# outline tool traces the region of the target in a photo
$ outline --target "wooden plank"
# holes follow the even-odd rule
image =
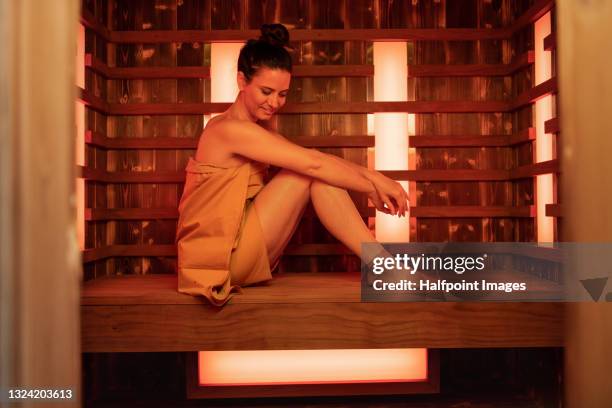
[[[86,143],[109,149],[196,149],[199,139],[195,138],[162,137],[150,138],[108,138],[98,132],[86,131],[85,140]],[[361,135],[363,136],[317,136],[313,137],[305,136],[292,137],[290,140],[295,143],[305,147],[327,147],[350,148],[362,148],[374,146],[374,136]]]
[[[518,133],[513,135],[480,135],[466,136],[462,135],[458,136],[450,135],[439,136],[435,135],[427,135],[409,136],[409,143],[410,147],[496,147],[511,146],[524,143],[535,140],[535,129],[530,127],[522,130]]]
[[[84,66],[99,74],[106,78],[111,78],[109,68],[105,63],[101,61],[93,55],[89,53],[86,53],[84,59]]]
[[[292,71],[292,76],[299,77],[372,77],[374,74],[374,69],[373,65],[294,65]]]
[[[451,170],[383,170],[382,173],[395,180],[424,181],[501,181],[510,179],[510,174],[509,170],[500,170],[496,169],[484,170],[475,170],[453,169]],[[176,171],[124,172],[104,172],[87,168],[82,168],[80,173],[82,178],[110,183],[184,183],[185,175],[184,171]],[[526,168],[522,171],[527,171],[527,166],[523,166]],[[516,176],[513,178],[520,178],[523,176]]]
[[[554,0],[536,0],[533,5],[512,24],[511,33],[513,34],[524,28],[530,24],[534,23],[541,17],[553,8],[554,4]]]
[[[563,217],[562,212],[562,208],[560,204],[546,204],[545,208],[545,212],[546,216],[553,217]]]
[[[552,51],[556,49],[556,37],[555,33],[550,34],[544,38],[544,49],[547,51]]]
[[[560,133],[560,128],[559,119],[560,118],[556,117],[549,120],[545,121],[544,125],[545,133]]]
[[[391,170],[385,170],[380,172],[395,180],[424,181],[501,181],[509,179],[509,170],[499,170],[495,169],[489,170],[467,170],[463,169],[441,170],[431,170],[401,170],[397,171]]]
[[[511,135],[508,138],[508,145],[513,146],[529,142],[534,141],[536,137],[535,128],[529,127],[522,130],[517,134]]]
[[[109,41],[111,37],[110,31],[102,24],[97,21],[94,15],[91,14],[86,8],[82,7],[81,9],[80,22],[82,25],[93,31],[107,41]]]
[[[77,166],[77,177],[89,180],[110,183],[180,183],[184,182],[185,176],[185,171],[161,171],[139,172],[122,171],[110,172],[103,171],[82,166]]]
[[[524,92],[517,96],[511,104],[511,109],[515,110],[529,104],[534,102],[543,97],[557,92],[557,78],[553,77],[530,89]]]
[[[446,135],[442,136],[434,135],[421,135],[409,137],[409,146],[414,147],[495,147],[512,146],[528,142],[535,140],[535,129],[531,127],[522,130],[518,133],[513,135],[475,135],[471,136],[461,135]]]
[[[98,132],[86,131],[85,136],[85,143],[108,149],[192,149],[196,149],[199,139],[182,137],[157,137],[153,138],[149,137],[145,138],[109,138]]]
[[[511,104],[505,101],[411,101],[407,102],[315,102],[293,103],[286,105],[277,113],[287,114],[317,113],[321,114],[338,113],[364,113],[387,112],[430,113],[448,112],[453,113],[504,112],[511,109]],[[109,113],[113,115],[186,115],[197,114],[220,113],[228,109],[231,103],[141,103],[119,104],[109,104]]]
[[[207,66],[191,66],[169,67],[109,67],[103,62],[96,58],[91,54],[85,54],[85,66],[105,77],[109,79],[147,79],[180,78],[210,78],[210,68]]]
[[[88,221],[111,220],[137,220],[160,219],[174,219],[178,218],[178,208],[121,208],[107,209],[103,208],[99,209],[93,208],[87,208],[85,211],[85,220]]]
[[[449,169],[439,170],[435,169],[413,170],[381,170],[382,173],[395,180],[422,181],[503,181],[529,177],[534,175],[559,172],[557,159],[551,161],[523,166],[512,170],[496,169],[479,170],[463,169]],[[184,183],[185,175],[184,171],[114,172],[104,172],[83,167],[77,166],[79,176],[86,179],[111,183]]]
[[[91,69],[109,79],[144,79],[167,78],[210,78],[210,67],[206,66],[146,67],[109,67],[104,63],[90,54],[85,54],[85,66]],[[373,76],[374,70],[373,65],[293,65],[292,76],[297,77],[368,77]]]
[[[312,137],[308,136],[301,136],[289,138],[292,142],[304,147],[327,148],[361,148],[374,147],[375,143],[375,137],[366,135],[350,136],[316,136]]]
[[[466,135],[446,135],[442,136],[432,135],[418,135],[408,137],[410,147],[418,148],[431,147],[491,147],[508,146],[508,135],[474,135],[470,136]]]
[[[525,13],[516,20],[510,28],[494,29],[479,29],[449,28],[431,29],[427,28],[405,29],[298,29],[290,30],[291,41],[357,41],[367,39],[371,41],[395,41],[399,40],[418,41],[458,41],[499,40],[508,39],[519,30],[534,22],[552,8],[553,0],[539,0]],[[259,30],[158,30],[136,31],[110,31],[95,21],[95,19],[84,9],[81,15],[81,23],[95,31],[108,41],[116,43],[154,43],[185,42],[189,43],[198,42],[231,42],[242,41],[259,36]]]
[[[398,102],[343,102],[339,103],[319,102],[296,103],[287,105],[278,113],[365,113],[388,112],[429,113],[452,113],[503,112],[514,110],[533,102],[549,94],[557,92],[557,83],[556,78],[552,78],[521,94],[511,102],[501,101],[420,101]],[[151,103],[109,104],[79,88],[79,99],[92,108],[102,112],[114,115],[182,115],[216,113],[220,113],[229,108],[230,103]]]
[[[93,262],[99,260],[111,257],[112,256],[112,248],[109,246],[102,246],[104,247],[86,249],[81,252],[81,257],[83,263]]]
[[[533,63],[533,51],[528,51],[509,64],[448,64],[410,65],[408,73],[412,77],[463,76],[508,76],[520,69],[524,68]],[[210,78],[210,68],[206,66],[154,67],[109,67],[90,54],[85,54],[85,66],[110,79],[143,79],[166,78]],[[294,65],[292,75],[296,77],[371,77],[374,73],[373,65]]]
[[[409,65],[408,72],[410,77],[445,77],[468,76],[510,76],[515,72],[528,66],[534,62],[534,51],[529,51],[516,58],[511,64],[429,64]]]
[[[543,174],[558,173],[560,172],[558,159],[538,163],[521,166],[510,171],[510,178],[514,180],[515,179],[527,178]]]
[[[88,107],[97,111],[104,113],[109,113],[109,104],[105,101],[98,97],[92,94],[84,89],[77,87],[77,100],[84,104]]]
[[[106,178],[107,172],[100,170],[78,165],[77,164],[75,173],[77,178],[82,178],[88,180],[98,181],[105,182]]]
[[[140,257],[144,256],[157,257],[175,257],[177,254],[176,246],[165,244],[156,244],[152,245],[112,245],[92,250],[86,250],[82,252],[84,262],[110,257]],[[294,246],[288,246],[284,252],[284,256],[310,256],[333,255],[350,255],[353,253],[341,244],[301,244]]]
[[[468,217],[534,217],[532,206],[524,206],[520,207],[508,206],[422,206],[414,207],[410,207],[410,216],[422,218]],[[85,211],[85,221],[114,220],[137,220],[160,219],[174,219],[178,218],[178,212],[177,208],[115,208],[111,209],[101,208],[87,208]],[[322,250],[325,253],[319,253],[311,247],[300,245],[297,251],[303,254],[314,255],[328,254],[330,250],[332,254],[347,253],[343,250],[341,251],[325,245]],[[368,211],[361,215],[365,217],[371,217],[375,216],[375,208],[368,208]],[[293,255],[294,248],[288,251]],[[309,216],[317,216],[314,213]]]
[[[411,29],[298,29],[288,30],[292,41],[394,41],[466,41],[506,39],[510,37],[511,30],[506,28],[498,29],[481,29],[447,28],[436,29],[424,28],[415,28]],[[242,42],[260,35],[259,30],[149,30],[145,31],[112,31],[110,37],[110,41],[116,43],[156,43],[185,42],[189,43],[198,42]]]
[[[153,244],[151,245],[110,245],[97,248],[93,248],[82,251],[82,258],[85,263],[107,258],[119,256],[124,257],[177,257],[176,245],[162,244]],[[282,254],[285,256],[320,256],[353,255],[351,251],[343,245],[339,244],[301,244],[289,245]],[[511,254],[557,262],[561,262],[562,256],[561,252],[555,248],[535,247],[519,247],[510,251]],[[516,210],[504,209],[508,212],[508,216],[490,207],[488,217],[495,217],[500,216],[505,218],[520,217],[535,217],[535,210],[533,206],[520,207]],[[458,217],[449,210],[438,213],[429,213],[436,216],[440,214],[444,217]],[[501,248],[496,252],[494,247],[489,250],[495,253],[508,253],[508,247]],[[456,210],[458,206],[450,207]]]
[[[221,113],[228,109],[231,103],[205,103],[131,103],[123,104],[115,103],[109,104],[109,113],[113,115],[194,115],[216,113]]]
[[[609,51],[609,44],[612,37],[612,7],[607,3],[595,3],[580,1],[559,1],[557,9],[558,43],[560,50],[557,61],[560,83],[563,94],[559,101],[558,110],[563,113],[563,152],[571,153],[562,155],[563,176],[560,180],[560,196],[564,212],[562,241],[599,243],[612,242],[612,219],[609,215],[612,207],[612,193],[608,178],[612,173],[612,161],[609,157],[612,147],[612,122],[610,115],[612,104],[609,91],[612,87],[612,78],[609,73],[612,62],[612,55]],[[601,407],[609,405],[612,400],[612,387],[610,383],[610,368],[612,364],[612,355],[605,346],[612,343],[612,288],[609,280],[598,302],[577,302],[568,305],[565,322],[566,334],[564,387],[565,391],[565,404],[566,408]],[[578,279],[588,279],[609,276],[610,266],[595,256],[581,256],[575,258],[570,266]]]
[[[519,207],[509,206],[423,206],[411,207],[410,217],[427,218],[460,218],[473,218],[496,217],[511,218],[518,217],[525,218],[534,217],[535,215],[533,206],[523,206]]]
[[[107,77],[113,79],[141,79],[164,78],[210,78],[210,68],[206,66],[183,66],[179,67],[139,67],[119,68],[113,67],[107,68]],[[373,76],[373,65],[297,65],[293,67],[292,76],[297,77],[364,77]]]
[[[527,128],[514,135],[475,135],[471,136],[461,135],[446,135],[442,136],[432,135],[409,136],[409,147],[499,147],[516,145],[534,140],[535,132],[533,128]],[[108,149],[197,149],[198,139],[194,138],[161,137],[149,138],[108,138],[98,132],[86,131],[85,143]],[[357,148],[374,147],[374,136],[363,135],[364,136],[301,136],[289,138],[291,141],[304,147],[335,148]]]
[[[78,262],[79,232],[83,231],[77,221],[76,207],[80,204],[81,197],[75,188],[74,170],[76,138],[75,93],[75,64],[79,2],[55,2],[30,0],[2,1],[0,8],[0,124],[0,383],[0,406],[7,407],[34,404],[38,401],[49,407],[77,408],[83,406],[82,380],[79,325],[80,313],[74,302],[80,296],[82,271]],[[29,396],[8,389],[56,389],[57,393],[33,391]]]
[[[511,303],[477,302],[455,303],[446,302],[360,303],[360,273],[294,273],[279,275],[265,284],[247,288],[222,308],[211,307],[201,298],[177,293],[176,275],[125,276],[97,279],[84,284],[81,301],[83,352],[232,350],[427,347],[433,348],[460,347],[487,347],[562,346],[564,304],[560,303]],[[287,322],[291,322],[291,330],[287,330]]]
[[[469,113],[504,112],[514,110],[533,102],[547,95],[557,92],[557,83],[556,78],[552,78],[521,94],[511,102],[501,101],[419,101],[397,102],[313,102],[295,103],[284,106],[278,113],[366,113],[389,112],[426,113]],[[228,109],[231,103],[137,103],[121,104],[115,103],[109,104],[83,90],[79,90],[80,100],[89,106],[104,113],[115,115],[189,115],[215,113],[220,113]]]

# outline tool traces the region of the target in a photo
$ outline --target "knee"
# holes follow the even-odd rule
[[[323,192],[328,191],[343,192],[348,194],[345,189],[331,185],[323,181],[317,179],[313,179],[310,186],[311,193],[314,192]]]
[[[312,178],[290,170],[285,169],[281,169],[281,170],[276,177],[278,177],[285,181],[288,185],[292,187],[301,188],[308,191],[311,187],[313,180]]]

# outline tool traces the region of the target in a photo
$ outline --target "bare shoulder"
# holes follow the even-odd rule
[[[231,147],[228,145],[226,135],[232,132],[242,132],[248,129],[247,123],[233,119],[226,118],[220,115],[208,121],[200,137],[195,157],[196,160],[225,166],[233,166],[241,164],[244,160],[244,158],[239,157],[233,153]]]
[[[263,131],[264,129],[256,123],[246,120],[242,120],[230,118],[226,118],[217,121],[211,124],[211,130],[217,135],[225,137],[233,135],[238,135],[243,132],[251,131]]]

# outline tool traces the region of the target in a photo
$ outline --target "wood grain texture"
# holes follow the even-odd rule
[[[553,77],[545,81],[518,95],[512,102],[511,107],[514,110],[518,109],[524,106],[534,102],[539,99],[543,97],[557,92],[557,78]]]
[[[434,348],[459,347],[517,347],[562,346],[563,303],[360,303],[359,274],[343,273],[302,273],[279,275],[267,284],[247,288],[222,309],[213,308],[200,298],[177,293],[175,276],[138,276],[99,279],[85,284],[82,297],[82,321],[83,351],[87,352],[282,349],[429,347]]]
[[[32,405],[36,399],[45,396],[34,389],[72,390],[70,399],[51,398],[47,392],[47,407],[83,407],[79,321],[80,313],[75,301],[79,297],[82,272],[79,260],[79,236],[85,225],[77,225],[77,206],[83,197],[75,187],[74,167],[76,159],[75,148],[85,146],[76,144],[76,122],[75,61],[78,39],[79,1],[71,0],[60,3],[24,0],[17,2],[1,2],[0,7],[0,25],[3,39],[0,51],[0,309],[0,406]],[[9,389],[28,389],[35,395],[31,398],[10,398]],[[76,109],[84,116],[86,110]]]
[[[509,64],[428,64],[410,65],[408,71],[410,77],[443,77],[466,76],[507,76],[511,75],[517,71],[526,68],[534,62],[534,51],[529,51],[522,54]]]
[[[494,147],[511,146],[532,141],[535,139],[535,130],[531,127],[513,135],[418,135],[409,137],[409,146],[417,148],[432,147]]]
[[[278,113],[283,114],[293,114],[316,113],[322,114],[355,113],[396,112],[419,113],[458,112],[468,113],[483,112],[502,112],[509,111],[513,105],[503,100],[481,101],[460,100],[456,101],[422,101],[400,102],[312,102],[290,103],[284,106]],[[127,103],[123,104],[115,103],[109,104],[107,112],[112,115],[180,115],[221,113],[229,107],[230,103]]]
[[[84,263],[92,262],[111,257],[176,257],[177,253],[175,244],[118,244],[83,250],[82,257]],[[467,218],[500,217],[504,219],[534,217],[536,212],[533,207],[511,209],[487,208],[479,212],[468,206],[463,207],[453,206],[446,210],[438,208],[423,208],[422,215],[415,215],[415,217],[430,218],[450,218],[459,219]],[[288,245],[282,255],[289,257],[346,255],[355,256],[350,250],[340,243],[300,243]],[[513,254],[551,261],[559,261],[562,255],[558,250],[545,248],[520,248],[514,250],[500,249],[501,253],[509,252]],[[489,251],[495,251],[494,247]]]
[[[514,34],[530,24],[532,24],[549,11],[553,8],[555,3],[554,0],[535,0],[532,6],[524,13],[517,18],[512,25],[512,30]]]
[[[534,54],[532,50],[524,53],[508,64],[437,64],[409,65],[408,72],[411,77],[481,76],[508,76],[532,64],[534,60]],[[85,66],[109,79],[144,79],[167,78],[210,78],[210,68],[206,66],[148,67],[110,67],[90,54],[85,54]],[[292,77],[371,77],[374,73],[374,67],[370,65],[293,65]]]
[[[129,138],[123,137],[109,138],[98,132],[86,131],[85,138],[86,143],[108,149],[196,149],[199,138],[188,137],[147,137]],[[374,137],[365,135],[359,136],[342,136],[295,136],[290,138],[291,141],[304,147],[318,147],[357,148],[374,147]]]
[[[424,181],[500,181],[526,177],[553,172],[558,172],[558,165],[553,161],[531,165],[523,166],[514,170],[494,169],[481,170],[459,169],[440,170],[436,169],[412,170],[381,170],[380,172],[395,180]],[[182,183],[185,178],[185,171],[101,171],[81,166],[77,166],[78,177],[107,183]]]
[[[448,217],[530,217],[534,216],[532,206],[517,207],[511,206],[506,207],[502,206],[419,206],[417,207],[411,206],[409,217],[433,218]],[[159,219],[174,219],[178,218],[178,211],[176,207],[170,208],[102,208],[98,209],[94,208],[85,208],[85,220],[89,221],[110,220],[136,220]],[[376,216],[374,208],[368,207],[368,211],[361,216],[370,217]],[[315,213],[306,214],[303,215],[314,217]]]
[[[612,219],[609,215],[612,207],[612,191],[609,187],[609,178],[612,173],[612,161],[609,156],[612,146],[612,122],[610,118],[612,103],[609,97],[612,81],[609,72],[612,61],[612,54],[602,49],[612,36],[612,8],[609,2],[559,2],[557,7],[558,15],[558,66],[560,86],[563,91],[559,115],[563,121],[563,138],[559,151],[563,172],[560,201],[565,214],[563,242],[612,242]],[[609,349],[612,339],[612,299],[609,280],[605,290],[606,301],[577,303],[567,306],[565,364],[566,406],[570,408],[608,406],[612,400],[612,377],[609,372],[612,365],[612,354]],[[583,256],[575,259],[571,265],[579,278],[588,279],[607,275],[595,275],[594,271],[606,271],[609,277],[609,265],[602,268],[602,262],[594,257]]]
[[[94,15],[90,11],[82,7],[80,17],[80,23],[102,37],[106,41],[110,40],[111,36],[111,32],[104,25],[97,21]]]
[[[530,177],[542,174],[556,173],[560,173],[559,163],[557,159],[518,167],[512,170],[510,174],[510,179],[517,179]]]
[[[400,29],[299,29],[289,30],[291,40],[295,42],[302,41],[358,41],[366,39],[373,41],[396,41],[401,40],[424,41],[469,41],[489,39],[491,40],[508,38],[511,34],[511,30],[506,28],[494,29],[474,29],[450,28],[440,29],[418,28],[411,29],[407,28]],[[162,30],[132,31],[112,31],[110,35],[110,42],[127,44],[132,43],[204,42],[234,42],[239,41],[243,42],[251,38],[257,38],[260,34],[259,30],[241,30],[225,29],[223,30],[180,30],[176,31]]]

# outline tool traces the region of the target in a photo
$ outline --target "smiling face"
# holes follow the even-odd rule
[[[285,104],[287,95],[289,89],[291,74],[284,70],[261,67],[248,83],[242,72],[238,72],[238,85],[243,94],[243,100],[250,115],[257,120],[267,120],[271,118],[273,114]]]

